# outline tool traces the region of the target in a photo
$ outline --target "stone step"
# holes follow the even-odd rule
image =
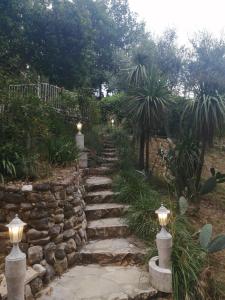
[[[113,201],[113,197],[118,193],[115,193],[110,190],[104,190],[100,191],[90,192],[85,195],[85,202],[89,204],[100,203],[109,203]]]
[[[107,167],[115,170],[115,163],[113,162],[105,162],[100,165],[103,167]]]
[[[129,207],[128,205],[119,204],[115,203],[103,203],[101,204],[91,204],[86,206],[85,210],[86,216],[88,220],[96,220],[102,218],[110,218],[119,217],[123,216]]]
[[[106,146],[107,148],[107,146],[111,147],[115,147],[115,143],[111,140],[105,140],[104,143],[104,148]]]
[[[108,163],[106,162],[110,163],[114,163],[118,162],[118,157],[103,157],[102,160],[104,163]]]
[[[122,266],[128,265],[143,264],[147,251],[143,249],[147,247],[142,243],[133,238],[124,239],[120,237],[119,239],[115,239],[95,240],[91,241],[81,249],[79,253],[76,254],[76,264],[95,264],[97,263],[101,265],[107,265],[111,264],[118,265],[124,265]]]
[[[144,300],[153,298],[157,295],[157,291],[149,285],[149,273],[141,267],[133,266],[101,266],[91,264],[93,265],[81,266],[76,266],[70,270],[61,277],[56,279],[44,290],[38,298],[40,300],[84,300],[126,300],[130,299],[137,300]]]
[[[117,155],[117,153],[115,152],[103,152],[102,154],[103,158],[115,158]]]
[[[112,151],[110,152],[116,151],[116,147],[112,145],[104,145],[104,151]]]
[[[88,174],[93,176],[94,175],[108,175],[113,173],[113,169],[108,167],[97,167],[95,168],[89,168]]]
[[[88,222],[87,231],[87,235],[89,239],[100,239],[117,238],[124,237],[128,236],[129,232],[129,230],[127,224],[126,224],[124,219],[120,218],[106,218],[104,219],[96,220]]]
[[[87,178],[85,183],[85,187],[87,191],[94,191],[99,190],[108,189],[112,188],[112,179],[108,177],[98,176],[91,176]]]
[[[117,149],[115,147],[111,147],[107,148],[108,147],[104,148],[103,152],[108,153],[117,153]]]

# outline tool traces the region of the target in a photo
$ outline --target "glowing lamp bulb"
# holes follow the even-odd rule
[[[5,226],[7,226],[9,230],[9,234],[10,240],[12,244],[19,244],[17,243],[21,242],[23,234],[23,229],[26,224],[27,223],[25,223],[19,219],[18,215],[16,215],[14,219],[7,225]]]
[[[158,216],[159,222],[162,227],[166,226],[167,225],[169,220],[168,220],[169,218],[168,217],[170,213],[170,210],[169,210],[165,207],[164,206],[162,203],[161,206],[157,211],[156,209],[156,213]]]
[[[115,120],[113,118],[111,121],[112,126],[114,126]]]
[[[80,122],[78,122],[77,125],[77,129],[79,134],[81,134],[82,127],[82,123]]]

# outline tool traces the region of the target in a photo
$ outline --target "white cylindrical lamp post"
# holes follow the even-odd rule
[[[160,208],[156,210],[156,214],[158,215],[159,222],[161,226],[161,231],[157,234],[156,238],[156,242],[158,251],[159,261],[159,267],[163,268],[168,269],[171,267],[171,263],[172,243],[172,237],[170,233],[166,230],[166,225],[168,224],[170,211],[162,204]]]
[[[7,300],[24,300],[24,288],[25,284],[26,266],[26,255],[20,250],[19,245],[22,239],[23,233],[23,229],[26,224],[20,220],[17,214],[14,219],[7,225],[9,232],[10,242],[14,245],[10,253],[5,260],[5,272],[7,287],[7,294],[8,292]]]

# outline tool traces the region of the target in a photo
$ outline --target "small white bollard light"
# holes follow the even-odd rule
[[[81,122],[78,122],[76,126],[77,126],[78,133],[76,135],[76,143],[77,147],[81,150],[84,150],[84,136],[81,131],[83,126]]]
[[[172,241],[172,237],[170,233],[166,229],[166,225],[168,224],[170,211],[162,204],[160,208],[156,212],[157,216],[158,214],[158,219],[161,226],[161,230],[156,236],[156,241],[158,252],[158,256],[152,257],[149,262],[149,266],[150,280],[152,286],[159,291],[167,293],[172,293],[172,278],[171,263]]]
[[[111,124],[113,128],[115,124],[115,120],[113,119],[111,119]]]
[[[10,242],[14,245],[10,253],[5,260],[5,273],[7,286],[8,300],[24,300],[24,290],[26,270],[26,255],[20,250],[19,245],[22,239],[23,233],[23,229],[26,224],[19,219],[17,214],[14,219],[7,225],[9,232]]]
[[[83,126],[84,125],[80,122],[78,122],[76,126],[77,126],[78,133],[76,135],[76,144],[79,150],[81,151],[79,159],[79,167],[82,168],[87,168],[88,164],[87,152],[85,151],[84,142],[84,136],[81,131]]]
[[[170,233],[166,230],[166,225],[168,224],[170,211],[162,204],[160,208],[156,210],[156,214],[158,215],[159,222],[161,226],[161,231],[157,234],[156,238],[156,242],[158,251],[159,261],[159,267],[164,268],[170,268],[171,266],[171,262],[172,242],[172,237]]]
[[[83,134],[81,133],[82,127],[83,126],[81,122],[78,122],[77,125],[78,134]]]

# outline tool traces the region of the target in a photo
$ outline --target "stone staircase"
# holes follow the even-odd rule
[[[104,144],[104,150],[102,154],[102,163],[100,167],[91,170],[91,174],[86,180],[85,186],[87,193],[85,198],[86,206],[86,215],[88,222],[87,232],[89,243],[83,247],[78,255],[79,257],[77,262],[81,265],[97,264],[101,266],[111,266],[114,270],[116,275],[118,266],[122,266],[124,274],[128,273],[131,270],[133,265],[141,275],[138,282],[130,282],[130,292],[123,291],[121,296],[113,298],[113,296],[101,299],[149,299],[157,293],[149,284],[144,286],[145,291],[143,294],[142,277],[148,280],[148,273],[143,269],[143,265],[146,253],[146,247],[142,242],[131,236],[127,225],[123,217],[129,207],[123,204],[115,203],[114,198],[115,194],[112,190],[112,180],[109,175],[115,170],[118,161],[116,149],[110,140],[106,140]],[[135,291],[131,292],[132,286],[136,286]],[[140,283],[140,289],[137,287]]]
[[[106,139],[104,145],[104,150],[102,154],[102,162],[100,166],[89,169],[89,176],[86,180],[85,184],[86,194],[85,200],[86,204],[86,216],[88,221],[87,232],[89,242],[76,255],[76,266],[63,276],[64,279],[55,284],[51,297],[41,298],[41,300],[49,299],[54,300],[66,299],[69,300],[139,300],[150,299],[156,297],[157,291],[150,286],[149,279],[149,274],[144,267],[144,262],[146,251],[146,247],[142,242],[131,236],[127,225],[124,218],[124,214],[129,206],[116,203],[114,199],[115,194],[112,190],[112,180],[110,176],[115,169],[118,160],[115,147],[110,139]],[[65,288],[64,296],[61,295]]]

